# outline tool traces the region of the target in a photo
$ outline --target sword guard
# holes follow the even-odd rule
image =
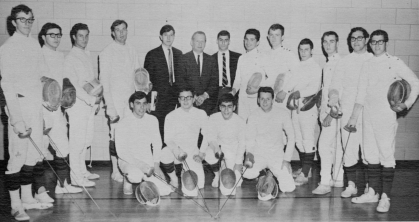
[[[222,160],[224,157],[224,153],[221,151],[217,152],[216,151],[215,156],[216,158]]]
[[[30,128],[24,133],[20,133],[19,132],[18,137],[22,139],[30,137],[31,133],[32,133],[32,129]]]
[[[52,129],[52,127],[48,128],[47,128],[43,130],[43,135],[49,135],[49,134]]]
[[[120,120],[120,116],[118,115],[114,117],[110,117],[110,123],[112,124],[118,122]]]
[[[350,126],[346,125],[344,128],[345,130],[351,133],[356,133],[357,131],[356,127],[354,126]]]

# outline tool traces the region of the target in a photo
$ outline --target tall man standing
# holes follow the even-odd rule
[[[111,26],[111,35],[114,41],[103,50],[100,55],[100,79],[104,88],[104,96],[107,107],[107,114],[110,119],[110,133],[109,150],[113,168],[112,179],[122,183],[123,178],[118,169],[117,158],[117,153],[115,147],[115,128],[118,123],[111,121],[118,117],[123,118],[129,110],[128,102],[127,98],[133,93],[135,92],[134,79],[134,73],[136,69],[140,67],[139,62],[139,58],[135,48],[126,42],[128,33],[128,24],[123,20],[115,20]]]
[[[247,86],[250,79],[254,73],[261,73],[264,75],[264,71],[262,68],[261,54],[257,48],[259,44],[260,36],[260,32],[255,29],[249,29],[245,32],[244,39],[244,44],[246,49],[246,53],[240,57],[238,62],[236,76],[232,92],[234,96],[239,91],[239,100],[238,105],[239,109],[238,114],[241,117],[246,121],[252,111],[258,109],[257,98],[257,94],[249,95],[246,92]]]
[[[352,203],[359,203],[378,202],[380,194],[382,196],[376,209],[379,212],[388,212],[390,207],[390,198],[391,190],[394,177],[396,161],[394,156],[395,150],[395,141],[398,123],[397,122],[396,113],[411,107],[417,98],[419,91],[419,80],[416,76],[403,61],[396,57],[389,55],[386,51],[389,39],[387,32],[380,30],[376,30],[371,35],[370,46],[374,54],[374,57],[365,62],[361,73],[355,106],[363,107],[363,119],[357,120],[363,122],[363,150],[368,168],[368,183],[369,187],[367,192],[359,197],[352,198]],[[405,102],[398,102],[390,107],[386,96],[391,84],[395,81],[401,79],[407,81],[411,87],[411,91]],[[356,125],[356,119],[350,119],[348,125]]]
[[[50,111],[45,108],[43,110],[44,121],[46,126],[50,126],[49,136],[55,144],[57,149],[54,155],[54,168],[58,176],[58,180],[55,192],[56,194],[65,193],[77,193],[82,192],[82,189],[71,185],[70,172],[70,168],[67,163],[69,162],[69,146],[67,122],[65,115],[59,107],[57,111]],[[57,50],[61,40],[62,34],[62,30],[60,26],[54,23],[46,23],[41,29],[38,36],[39,43],[42,47],[42,52],[50,72],[46,76],[55,80],[59,83],[62,89],[63,83],[63,78],[62,76],[64,60],[64,53]],[[50,144],[49,138],[44,135],[44,147],[47,148]]]
[[[192,50],[181,57],[179,84],[191,86],[195,92],[197,97],[195,101],[194,106],[205,111],[209,116],[214,111],[218,97],[218,85],[219,81],[218,72],[214,58],[203,52],[206,44],[206,37],[205,33],[201,31],[197,31],[192,35],[191,42]]]
[[[94,121],[95,111],[100,101],[99,97],[93,96],[88,94],[83,87],[86,84],[92,82],[96,77],[94,71],[92,59],[89,51],[85,50],[89,40],[89,30],[87,24],[77,23],[72,28],[70,32],[70,36],[73,47],[65,59],[64,66],[64,77],[69,79],[77,91],[77,96],[75,104],[68,110],[70,130],[69,131],[70,159],[70,166],[73,172],[71,179],[73,185],[83,186],[88,187],[95,186],[95,182],[87,180],[90,179],[95,179],[99,178],[99,175],[90,173],[86,168],[85,159],[85,155],[88,147],[92,145],[94,130]]]
[[[374,55],[368,52],[367,51],[367,44],[369,36],[368,32],[363,27],[356,27],[351,29],[348,37],[352,48],[353,52],[339,61],[329,89],[329,107],[337,106],[339,104],[343,114],[341,121],[345,124],[352,118],[351,113],[355,110],[361,109],[355,103],[359,78],[363,64]],[[341,136],[342,144],[347,144],[344,157],[344,172],[346,173],[348,180],[348,186],[341,194],[342,197],[347,198],[357,194],[357,185],[356,187],[359,152],[359,147],[362,146],[362,121],[358,121],[356,125],[357,133],[351,133],[345,130],[343,125],[341,128]],[[362,119],[361,112],[356,112],[361,114],[357,117]]]
[[[37,41],[30,36],[32,25],[35,19],[32,10],[25,5],[19,5],[11,9],[11,13],[8,19],[8,31],[11,36],[0,48],[0,67],[2,80],[1,83],[7,105],[5,109],[9,118],[8,120],[9,128],[8,133],[9,153],[10,157],[5,174],[5,185],[10,194],[11,206],[11,213],[14,218],[19,221],[30,219],[24,209],[44,209],[52,207],[52,203],[45,202],[35,199],[32,195],[32,185],[34,181],[34,166],[43,159],[28,138],[19,138],[18,134],[24,134],[30,129],[32,130],[31,137],[40,149],[43,147],[42,94],[42,85],[40,79],[47,71],[41,49]],[[45,192],[41,193],[37,190],[38,195],[49,196]]]
[[[218,99],[222,94],[230,92],[232,86],[233,86],[236,74],[238,60],[241,54],[232,51],[228,49],[230,42],[230,34],[227,30],[223,30],[218,33],[217,38],[217,43],[219,51],[211,56],[217,61],[216,65],[219,75],[219,81],[218,85],[219,87],[219,92]],[[218,112],[219,98],[214,112]]]
[[[158,118],[160,133],[164,139],[164,124],[166,115],[175,109],[178,102],[177,98],[178,92],[177,88],[179,75],[179,63],[183,52],[172,46],[175,38],[175,29],[170,25],[164,25],[160,31],[160,38],[162,45],[149,51],[146,55],[144,63],[144,68],[150,73],[150,79],[153,84],[153,91],[157,91],[157,98],[156,109],[150,113],[153,114]]]
[[[322,98],[319,119],[322,125],[322,129],[319,141],[319,152],[321,160],[321,180],[319,185],[313,192],[313,194],[325,194],[331,192],[331,186],[339,187],[343,187],[343,169],[341,169],[342,149],[342,144],[340,140],[340,127],[339,129],[340,119],[333,119],[330,114],[330,109],[327,105],[328,101],[328,97],[327,97],[329,89],[337,64],[341,58],[337,51],[338,49],[339,38],[336,32],[332,31],[328,31],[323,34],[322,39],[322,44],[323,50],[327,55],[326,59],[327,61],[323,69],[323,79]],[[331,168],[333,172],[331,175]]]

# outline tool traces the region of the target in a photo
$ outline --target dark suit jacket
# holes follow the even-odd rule
[[[156,108],[157,112],[163,111],[165,115],[172,110],[174,110],[177,102],[177,87],[180,70],[180,60],[183,52],[179,50],[172,46],[175,82],[172,87],[169,83],[169,75],[168,66],[162,46],[160,46],[154,49],[153,49],[147,53],[145,58],[144,67],[150,74],[150,79],[153,85],[153,90],[158,92]]]
[[[187,85],[193,88],[197,96],[201,95],[205,92],[207,92],[210,98],[204,101],[202,105],[197,107],[206,111],[208,115],[212,114],[213,109],[216,105],[216,102],[218,98],[218,83],[219,79],[218,75],[218,71],[216,68],[216,62],[213,57],[203,52],[203,57],[202,72],[200,76],[200,69],[196,61],[193,51],[190,51],[182,56],[180,66],[180,75],[181,75],[179,79],[181,84]]]
[[[230,77],[231,83],[231,87],[233,86],[236,74],[238,60],[241,55],[240,53],[237,53],[229,50],[230,55],[229,60]],[[218,72],[219,68],[218,63],[218,52],[216,53],[211,56],[215,59],[217,72]]]

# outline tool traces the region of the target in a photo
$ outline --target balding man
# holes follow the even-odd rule
[[[206,44],[206,37],[205,33],[201,31],[197,31],[192,36],[191,41],[192,51],[189,52],[183,55],[181,59],[179,80],[180,84],[192,87],[196,94],[196,98],[194,106],[205,111],[209,116],[215,108],[218,97],[218,86],[219,80],[218,71],[216,67],[216,60],[209,55],[203,52]]]

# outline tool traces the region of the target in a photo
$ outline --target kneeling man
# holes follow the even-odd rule
[[[273,106],[274,90],[269,87],[261,87],[258,91],[258,103],[260,107],[251,114],[247,120],[246,133],[246,162],[250,161],[252,166],[245,165],[248,167],[243,176],[248,179],[253,179],[259,176],[259,172],[267,167],[273,173],[266,176],[272,176],[272,174],[278,179],[279,187],[282,192],[294,192],[295,186],[291,171],[290,161],[292,157],[295,143],[294,135],[294,131],[290,114],[285,110]],[[288,142],[284,153],[283,134],[285,130]]]
[[[220,178],[220,166],[222,170],[226,168],[233,170],[236,176],[236,184],[240,177],[243,166],[243,159],[245,148],[245,122],[241,117],[234,113],[236,106],[236,101],[233,95],[229,93],[221,95],[219,102],[220,103],[219,107],[221,111],[210,116],[204,135],[209,144],[209,149],[206,150],[206,155],[205,160],[210,164],[215,176],[211,186],[218,187]],[[235,189],[232,191],[224,187],[223,183],[220,183],[220,190],[225,195],[235,194]]]
[[[129,115],[123,118],[116,128],[115,133],[115,142],[118,155],[118,165],[125,176],[124,185],[124,194],[132,194],[132,183],[141,183],[143,180],[153,182],[157,187],[161,196],[169,195],[172,191],[171,187],[166,183],[156,178],[156,177],[165,178],[159,166],[160,164],[160,154],[162,143],[157,118],[146,113],[147,105],[148,103],[146,95],[144,92],[137,91],[129,97],[129,106],[132,111],[132,115]]]

